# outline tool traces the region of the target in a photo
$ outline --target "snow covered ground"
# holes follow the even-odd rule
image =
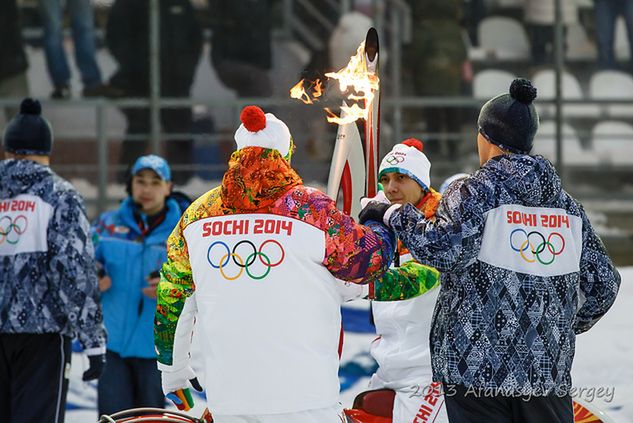
[[[615,390],[613,397],[605,396],[593,399],[593,403],[602,409],[618,423],[633,423],[633,277],[633,267],[620,268],[622,282],[618,298],[610,311],[588,332],[578,337],[576,345],[576,355],[572,369],[573,385],[577,387],[580,394],[580,388],[595,388],[595,393],[601,388]],[[586,401],[591,398],[590,389],[586,389],[581,397]]]
[[[618,423],[633,423],[633,321],[632,317],[633,303],[633,267],[620,268],[623,279],[619,295],[613,307],[601,321],[589,332],[577,338],[576,353],[572,374],[577,397],[598,407],[604,411]],[[345,307],[343,311],[344,325],[346,329],[344,350],[341,362],[340,378],[341,382],[341,401],[344,406],[351,406],[354,397],[366,388],[370,375],[375,368],[375,363],[368,353],[368,347],[374,335],[368,331],[368,304],[364,302]],[[87,366],[87,359],[76,353],[73,357],[73,363],[66,419],[66,423],[78,423],[93,422],[97,420],[96,403],[96,383],[83,383],[80,376]],[[200,416],[204,407],[204,399],[198,395],[192,415]]]

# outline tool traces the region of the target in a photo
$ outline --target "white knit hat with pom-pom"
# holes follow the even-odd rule
[[[277,118],[271,113],[264,114],[263,110],[256,106],[246,106],[242,111],[240,115],[240,119],[242,123],[234,135],[235,140],[239,149],[251,146],[254,146],[278,150],[283,157],[288,157],[291,147],[291,135],[289,130],[285,123]]]
[[[385,173],[395,172],[407,175],[418,183],[425,190],[430,189],[430,173],[431,163],[423,152],[423,142],[414,138],[410,138],[394,146],[392,150],[384,157],[380,165],[379,172],[379,177]]]

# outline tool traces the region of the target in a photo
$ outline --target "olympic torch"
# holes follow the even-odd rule
[[[357,217],[360,210],[360,197],[365,196],[375,196],[377,189],[377,180],[379,145],[380,113],[380,96],[378,72],[379,54],[378,32],[370,27],[364,42],[359,48],[356,56],[352,57],[347,67],[338,72],[325,75],[339,81],[341,91],[346,91],[347,87],[352,87],[355,92],[349,95],[346,99],[362,103],[363,107],[359,107],[357,103],[350,106],[343,100],[340,119],[333,116],[328,117],[328,121],[339,124],[328,181],[327,194],[336,200],[341,189],[343,197],[343,211],[353,217]],[[364,136],[364,143],[361,139],[361,132]]]
[[[357,217],[360,210],[360,199],[366,192],[366,185],[368,170],[368,161],[366,160],[360,133],[356,121],[340,125],[338,129],[328,178],[327,195],[336,201],[342,189],[343,211],[350,216]],[[346,117],[345,111],[340,117]]]
[[[366,195],[372,197],[376,195],[378,184],[377,176],[378,172],[379,148],[380,120],[380,97],[379,84],[377,83],[372,96],[365,100],[368,113],[365,123],[365,146],[367,177]],[[374,76],[377,82],[379,82],[377,74],[378,72],[379,44],[377,31],[372,27],[367,34],[365,44],[365,62],[367,67],[367,71]]]
[[[375,196],[377,189],[377,180],[379,145],[380,113],[380,96],[378,70],[379,56],[379,48],[378,33],[374,28],[370,28],[365,39],[358,48],[356,54],[351,57],[347,66],[336,72],[325,73],[327,78],[337,80],[341,92],[344,96],[339,117],[327,108],[327,122],[339,124],[328,180],[327,194],[336,201],[341,190],[343,195],[343,212],[357,218],[360,207],[360,197],[365,196]],[[318,80],[308,83],[313,95],[306,93],[303,79],[290,89],[290,96],[300,100],[307,104],[314,104],[322,94],[322,83]]]

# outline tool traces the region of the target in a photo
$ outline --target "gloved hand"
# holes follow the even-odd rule
[[[170,399],[180,411],[188,411],[193,407],[194,403],[189,387],[190,386],[200,392],[203,390],[197,379],[193,370],[189,365],[179,370],[172,372],[164,370],[162,372],[162,383],[163,391],[168,399]]]
[[[375,197],[371,198],[363,198],[360,200],[362,209],[359,214],[359,222],[362,224],[370,220],[378,222],[382,222],[387,226],[389,226],[389,216],[402,205],[398,204],[391,204],[385,195],[383,191],[379,191]]]
[[[371,202],[376,202],[385,204],[390,205],[391,203],[386,196],[382,190],[379,190],[375,196],[373,197],[364,197],[360,198],[361,210],[365,208]]]
[[[389,205],[383,203],[375,202],[370,202],[359,212],[359,223],[364,224],[368,221],[383,222],[384,215],[390,207]]]
[[[101,375],[104,369],[106,361],[106,357],[105,354],[99,354],[95,355],[88,355],[89,363],[89,368],[83,373],[82,380],[87,381],[99,378]]]

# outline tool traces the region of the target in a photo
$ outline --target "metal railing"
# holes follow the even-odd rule
[[[110,201],[107,195],[108,171],[111,167],[108,158],[109,143],[107,110],[116,107],[147,107],[150,111],[150,143],[152,151],[158,153],[162,140],[167,138],[160,131],[160,110],[167,107],[188,107],[200,104],[210,107],[229,107],[232,111],[233,121],[237,124],[240,109],[245,105],[254,103],[263,106],[289,106],[297,104],[290,99],[276,98],[260,99],[244,98],[231,101],[210,99],[183,99],[161,98],[160,85],[160,22],[158,10],[159,0],[150,0],[150,97],[146,99],[124,99],[118,100],[96,99],[65,100],[60,102],[44,101],[45,107],[72,106],[95,108],[95,134],[97,154],[97,208],[102,211]],[[383,121],[389,123],[393,129],[393,139],[398,140],[412,132],[403,127],[403,110],[408,108],[457,107],[480,108],[484,100],[470,97],[402,97],[401,82],[402,45],[411,40],[412,23],[409,5],[403,0],[374,1],[376,27],[382,35],[388,33],[389,37],[381,37],[389,40],[389,66],[385,70],[390,83],[388,92],[382,92]],[[546,101],[539,100],[539,104],[554,104],[556,125],[556,165],[563,171],[564,157],[562,142],[563,105],[582,104],[633,104],[627,101],[595,100],[566,100],[562,99],[561,80],[563,62],[562,47],[562,24],[559,19],[556,29],[556,95],[554,100]],[[308,39],[319,40],[310,27],[296,18],[295,7],[300,6],[313,16],[315,20],[327,30],[333,29],[336,23],[331,21],[307,0],[284,0],[284,27],[289,37],[294,30],[308,34]],[[326,0],[324,5],[343,14],[351,9],[350,0]],[[0,99],[0,107],[17,106],[21,99]],[[557,15],[560,19],[560,0],[556,0]]]
[[[62,101],[44,100],[43,105],[45,111],[55,107],[70,107],[75,106],[94,109],[95,117],[94,137],[97,160],[96,165],[82,164],[71,165],[75,168],[96,171],[97,186],[96,205],[98,211],[104,211],[113,199],[108,197],[109,171],[113,169],[113,164],[108,161],[108,154],[114,137],[108,133],[108,109],[124,107],[149,107],[154,103],[149,99],[123,99],[119,100],[97,99],[75,99]],[[403,128],[401,116],[404,109],[421,110],[435,107],[452,108],[470,108],[477,111],[485,100],[468,97],[398,97],[386,96],[382,98],[383,113],[382,120],[393,128],[392,139],[383,141],[401,140],[404,136],[419,135],[409,128]],[[213,99],[166,98],[157,100],[158,110],[167,107],[191,107],[195,105],[204,105],[212,109],[229,108],[235,127],[239,122],[239,112],[245,105],[256,104],[266,107],[307,107],[291,99],[279,98],[243,98],[230,101]],[[593,118],[597,122],[606,116],[606,106],[621,104],[633,105],[633,101],[615,100],[561,100],[559,102],[563,111],[563,106],[576,104],[604,106],[601,112]],[[159,127],[157,132],[149,134],[151,145],[158,149],[162,141],[189,137],[191,140],[191,134],[162,134]],[[17,107],[22,99],[16,98],[0,98],[0,107]],[[565,162],[565,153],[562,148],[557,153],[555,165],[560,169]],[[220,137],[205,133],[205,140],[216,143]],[[556,99],[548,101],[538,101],[538,105],[547,106],[557,103]],[[460,133],[442,134],[447,139],[459,139]],[[316,120],[321,109],[315,109]],[[212,169],[208,166],[197,166],[202,169]],[[473,121],[473,133],[477,130]],[[194,165],[188,165],[188,169],[194,169]],[[62,134],[61,138],[71,138]],[[63,132],[57,127],[57,133]],[[602,165],[597,161],[596,166]],[[433,134],[424,133],[428,136]]]

